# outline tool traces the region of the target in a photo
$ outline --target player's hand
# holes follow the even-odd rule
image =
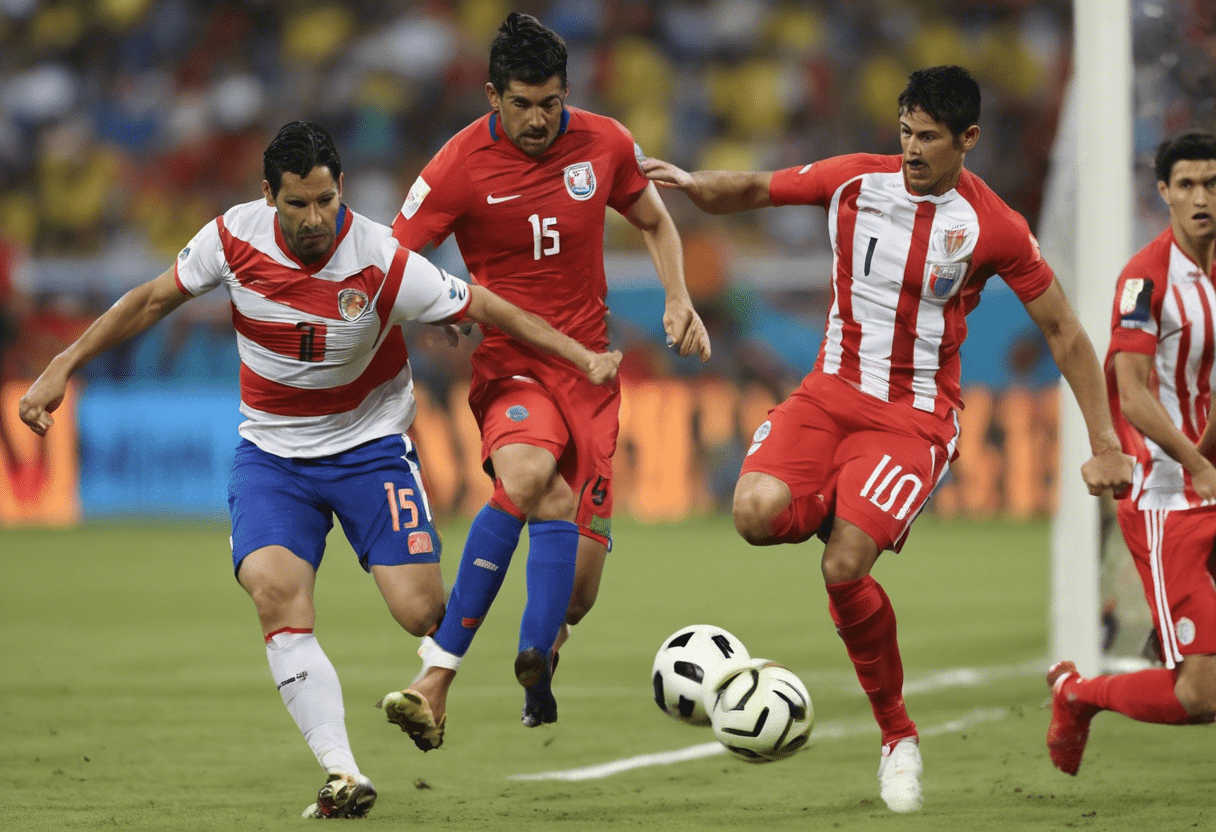
[[[1117,449],[1110,449],[1094,455],[1082,465],[1081,472],[1090,494],[1096,496],[1110,489],[1116,498],[1124,496],[1131,483],[1134,464],[1134,458]]]
[[[616,377],[623,355],[618,349],[610,352],[594,354],[585,370],[586,377],[594,384],[600,385]]]
[[[685,357],[694,353],[700,356],[702,362],[708,361],[711,355],[711,346],[708,333],[701,319],[687,298],[668,298],[663,317],[663,324],[666,335],[666,342],[668,347],[676,348],[680,356]]]
[[[51,372],[49,367],[33,384],[21,398],[18,405],[20,418],[39,436],[45,436],[48,430],[55,422],[50,414],[60,406],[66,393],[67,379]]]
[[[673,188],[686,189],[692,185],[693,181],[691,174],[676,166],[662,160],[651,158],[647,158],[640,161],[640,169],[645,176],[660,186]]]
[[[1191,472],[1192,486],[1198,496],[1206,500],[1216,500],[1216,468],[1207,463],[1199,472]]]

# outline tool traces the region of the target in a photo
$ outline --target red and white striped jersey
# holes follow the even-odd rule
[[[965,316],[979,303],[981,290],[992,275],[999,275],[1025,304],[1042,294],[1054,279],[1024,218],[1011,209],[976,176],[964,169],[955,188],[940,196],[911,194],[904,184],[900,156],[854,154],[773,173],[769,194],[774,205],[813,204],[826,207],[833,253],[833,298],[815,370],[837,375],[861,391],[885,401],[898,402],[945,417],[961,407],[959,349],[966,336]]]
[[[1111,413],[1125,452],[1136,457],[1131,498],[1140,510],[1164,509],[1177,510],[1204,505],[1204,501],[1194,492],[1188,471],[1122,416],[1112,357],[1119,352],[1134,352],[1154,357],[1150,386],[1176,427],[1192,442],[1198,441],[1206,426],[1210,404],[1216,343],[1213,319],[1216,308],[1216,292],[1211,274],[1206,274],[1176,243],[1169,227],[1132,258],[1119,276],[1112,315],[1112,333],[1106,364]]]
[[[377,438],[406,432],[417,411],[401,322],[412,320],[431,322],[459,320],[470,302],[468,286],[397,243],[389,229],[340,206],[335,243],[328,255],[306,266],[291,253],[279,227],[276,209],[261,200],[235,206],[203,228],[178,255],[174,275],[183,294],[199,295],[223,284],[229,292],[240,357],[241,412],[248,418],[238,427],[241,435],[265,451],[283,457],[318,457],[334,454]]]

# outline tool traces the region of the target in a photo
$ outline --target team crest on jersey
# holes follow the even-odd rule
[[[1194,641],[1196,634],[1196,628],[1194,622],[1186,616],[1178,620],[1175,627],[1175,630],[1178,641],[1183,647],[1189,645]]]
[[[366,293],[357,289],[347,288],[341,290],[338,295],[338,303],[339,311],[343,319],[353,322],[362,316],[368,307],[369,299]]]
[[[935,298],[945,299],[954,295],[963,282],[968,265],[967,261],[948,263],[931,263],[926,265],[927,275],[926,279],[927,287]]]
[[[563,174],[563,179],[567,191],[574,200],[584,201],[589,199],[594,195],[596,188],[596,178],[591,162],[581,162],[565,167]]]
[[[515,422],[521,422],[529,417],[529,413],[527,409],[521,405],[514,405],[507,409],[506,414],[509,419]]]
[[[406,220],[411,219],[417,211],[426,197],[430,193],[431,188],[420,175],[412,185],[408,193],[401,211]]]
[[[966,227],[959,227],[957,228],[947,229],[943,231],[945,253],[947,257],[952,257],[960,251],[966,241]]]

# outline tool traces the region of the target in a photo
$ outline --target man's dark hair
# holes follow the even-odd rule
[[[946,124],[956,141],[966,129],[978,123],[981,107],[981,96],[978,84],[965,68],[955,65],[947,65],[918,70],[910,74],[908,84],[898,98],[899,112],[903,115],[919,109],[935,121]]]
[[[269,183],[272,196],[276,196],[280,188],[283,173],[290,172],[302,178],[307,176],[314,167],[322,166],[328,168],[336,183],[342,173],[340,156],[330,135],[325,129],[316,123],[304,121],[294,121],[283,126],[264,152],[263,159],[263,171],[265,180]]]
[[[560,36],[544,26],[533,16],[512,11],[499,29],[490,49],[489,80],[500,96],[513,79],[529,85],[543,84],[555,75],[560,77],[563,90],[567,85],[567,46]]]
[[[1189,160],[1216,160],[1216,136],[1205,132],[1191,131],[1173,138],[1166,139],[1159,145],[1155,159],[1155,172],[1157,181],[1169,184],[1173,167],[1178,161]]]

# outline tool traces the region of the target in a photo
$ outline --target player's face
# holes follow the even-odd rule
[[[537,157],[544,153],[556,138],[560,127],[564,101],[569,89],[562,82],[560,76],[555,75],[542,84],[532,85],[516,80],[511,80],[500,97],[492,84],[487,84],[486,91],[492,107],[497,111],[502,128],[508,139],[518,146],[528,156]]]
[[[1158,182],[1159,192],[1169,208],[1172,224],[1176,231],[1196,240],[1211,240],[1216,237],[1216,194],[1216,160],[1181,160],[1174,163],[1168,183]]]
[[[267,204],[277,208],[279,226],[292,253],[303,263],[312,263],[330,251],[336,236],[336,218],[340,207],[342,180],[341,174],[336,182],[328,167],[316,166],[304,178],[290,172],[283,172],[278,194],[272,196],[269,183],[264,180],[261,184]]]
[[[956,138],[945,123],[936,121],[920,109],[900,114],[900,132],[903,161],[902,166],[906,186],[912,193],[942,195],[957,185],[965,154],[979,139],[979,126],[972,125]]]

